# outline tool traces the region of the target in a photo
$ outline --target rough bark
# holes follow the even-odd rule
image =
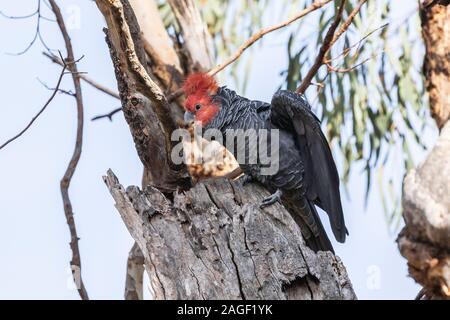
[[[175,190],[180,186],[186,186],[189,180],[184,166],[175,166],[170,160],[172,142],[169,137],[176,127],[171,111],[171,107],[162,91],[150,76],[146,66],[146,60],[141,38],[140,29],[135,16],[128,1],[110,0],[97,0],[97,5],[104,16],[108,25],[107,40],[114,66],[124,114],[130,128],[140,158],[147,170],[146,179],[152,184],[163,190],[171,191]]]
[[[155,299],[356,299],[344,267],[339,258],[328,252],[313,253],[305,244],[298,227],[287,211],[279,204],[261,211],[258,204],[268,193],[257,185],[241,186],[240,182],[216,181],[198,185],[188,191],[175,193],[172,200],[152,186],[143,191],[134,186],[124,189],[110,170],[104,179],[116,203],[116,207],[131,234],[142,250],[145,260],[145,266],[151,280],[152,293]]]
[[[404,180],[403,189],[403,214],[406,226],[399,235],[398,242],[401,253],[408,261],[410,275],[423,286],[428,297],[445,298],[450,298],[450,172],[450,122],[441,130],[441,136],[425,162],[416,170],[410,171]]]
[[[405,226],[397,239],[401,254],[408,260],[409,274],[424,287],[418,297],[430,299],[450,298],[450,160],[450,124],[448,120],[450,116],[450,8],[447,1],[425,1],[420,4],[420,10],[422,25],[422,34],[424,39],[426,50],[423,69],[429,98],[431,113],[441,131],[441,135],[433,149],[423,164],[415,170],[410,171],[404,179],[402,201]]]
[[[259,209],[260,201],[269,193],[256,183],[244,188],[238,183],[221,180],[199,184],[187,191],[188,181],[185,167],[172,165],[169,155],[172,145],[170,134],[175,122],[166,98],[150,75],[155,73],[147,70],[141,31],[130,5],[126,0],[96,0],[97,4],[107,23],[107,41],[116,73],[124,113],[146,172],[143,185],[148,185],[143,191],[134,186],[124,189],[112,172],[108,172],[105,181],[116,203],[116,207],[129,231],[141,250],[155,299],[354,299],[355,295],[343,265],[333,254],[321,252],[316,254],[306,247],[298,227],[284,208],[278,205],[263,210]],[[205,27],[199,19],[200,15],[192,1],[171,1],[184,35],[197,33],[198,37],[184,38],[185,49],[196,62],[195,68],[206,70],[211,66],[208,50],[201,54],[198,48],[206,48],[208,40],[204,33]],[[187,38],[199,41],[196,47],[188,44]],[[189,8],[180,10],[184,5]]]
[[[140,248],[138,244],[135,242],[129,253],[127,264],[127,270],[125,286],[125,291],[124,296],[125,300],[143,300],[143,286],[144,264],[144,257]]]
[[[450,21],[450,6],[448,6],[448,1],[424,1],[420,6],[420,12],[422,28],[422,34],[425,44],[426,51],[424,61],[423,70],[426,82],[426,87],[429,97],[431,113],[440,130],[450,118]]]

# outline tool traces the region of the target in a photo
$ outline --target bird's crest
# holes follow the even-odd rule
[[[208,95],[212,95],[217,92],[218,86],[216,80],[211,76],[206,73],[195,73],[188,76],[183,85],[183,90],[186,96],[194,95],[201,95],[206,93]]]

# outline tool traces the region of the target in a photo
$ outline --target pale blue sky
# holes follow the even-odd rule
[[[75,135],[76,116],[74,98],[59,94],[45,112],[26,134],[0,152],[0,298],[78,299],[78,293],[70,288],[70,262],[69,235],[64,216],[59,188],[59,183],[72,153]],[[113,205],[113,201],[100,177],[111,167],[123,185],[140,185],[142,168],[127,126],[121,114],[116,115],[113,122],[105,121],[90,122],[90,118],[117,107],[119,102],[83,84],[83,96],[85,104],[85,125],[83,153],[70,190],[79,236],[84,280],[91,299],[123,299],[126,259],[133,242]],[[354,169],[349,186],[353,195],[351,199],[342,198],[350,236],[345,244],[335,244],[336,251],[346,266],[359,299],[412,299],[420,289],[407,275],[406,261],[399,255],[394,235],[389,234],[376,187],[372,191],[367,210],[363,206],[365,179],[360,173],[363,167]],[[33,37],[35,19],[11,21],[0,17],[0,91],[2,98],[0,113],[0,143],[22,128],[41,107],[51,93],[36,80],[37,76],[50,86],[54,87],[60,68],[41,55],[42,46],[38,43],[24,56],[11,56],[4,53],[21,51]],[[80,71],[88,71],[91,78],[113,89],[116,84],[102,29],[105,24],[93,1],[79,1],[65,0],[59,2],[66,17],[74,10],[80,10],[80,26],[69,30],[77,56],[86,55],[79,65]],[[279,72],[286,66],[286,48],[278,45],[288,33],[267,36],[262,47],[253,55],[254,61],[247,92],[249,98],[269,100],[279,83]],[[0,0],[0,10],[11,15],[22,15],[33,11],[36,0],[10,1]],[[53,49],[63,48],[62,39],[55,23],[43,21],[41,28],[48,45]],[[71,78],[64,79],[64,88],[71,89]],[[419,162],[426,154],[418,151],[415,157]],[[427,142],[431,145],[435,138],[431,134]],[[403,4],[413,5],[411,1],[402,0]]]

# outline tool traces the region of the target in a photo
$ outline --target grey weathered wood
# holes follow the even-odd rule
[[[406,226],[399,235],[398,242],[401,253],[408,261],[409,272],[416,281],[423,285],[428,296],[450,298],[450,121],[443,128],[440,136],[435,146],[423,164],[417,170],[411,170],[405,178],[403,186],[403,214]]]
[[[135,242],[129,253],[127,261],[127,269],[125,287],[125,291],[124,296],[125,300],[143,300],[143,286],[144,264],[144,257],[140,248],[138,244]]]
[[[306,247],[298,227],[287,211],[280,204],[261,210],[258,204],[268,193],[258,185],[252,184],[242,187],[240,182],[214,181],[198,185],[188,191],[176,193],[171,201],[155,188],[149,186],[144,192],[134,185],[124,189],[111,170],[104,179],[116,203],[116,207],[129,231],[144,253],[146,269],[149,275],[154,298],[159,299],[352,299],[356,298],[344,267],[339,258],[328,252],[315,253]]]
[[[449,58],[450,40],[450,11],[449,0],[444,1],[419,1],[419,10],[422,27],[422,34],[426,50],[423,69],[431,114],[435,120],[438,128],[442,130],[439,139],[424,163],[415,170],[411,170],[404,179],[402,200],[405,225],[398,238],[400,252],[408,261],[409,274],[424,287],[419,294],[418,299],[450,298],[450,120],[450,62]]]

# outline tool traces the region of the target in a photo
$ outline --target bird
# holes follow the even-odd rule
[[[312,111],[310,105],[304,96],[288,90],[278,90],[273,96],[270,103],[245,98],[225,86],[219,86],[214,78],[206,73],[193,73],[186,78],[182,88],[185,94],[184,111],[184,121],[197,121],[204,130],[212,129],[219,130],[225,137],[226,144],[232,139],[236,140],[236,135],[229,137],[231,132],[238,130],[253,130],[257,132],[278,130],[277,171],[270,174],[262,174],[265,165],[261,160],[250,161],[250,151],[258,147],[258,143],[252,143],[247,140],[241,147],[234,147],[230,151],[237,159],[242,153],[246,156],[238,162],[244,174],[243,183],[258,182],[265,186],[272,194],[264,199],[260,205],[264,208],[278,202],[283,204],[298,225],[308,247],[315,251],[334,251],[318,214],[316,205],[328,214],[332,231],[337,241],[341,243],[345,242],[348,231],[345,224],[339,189],[339,175],[327,140],[321,129],[320,121]],[[270,151],[271,147],[267,147],[266,151]]]

